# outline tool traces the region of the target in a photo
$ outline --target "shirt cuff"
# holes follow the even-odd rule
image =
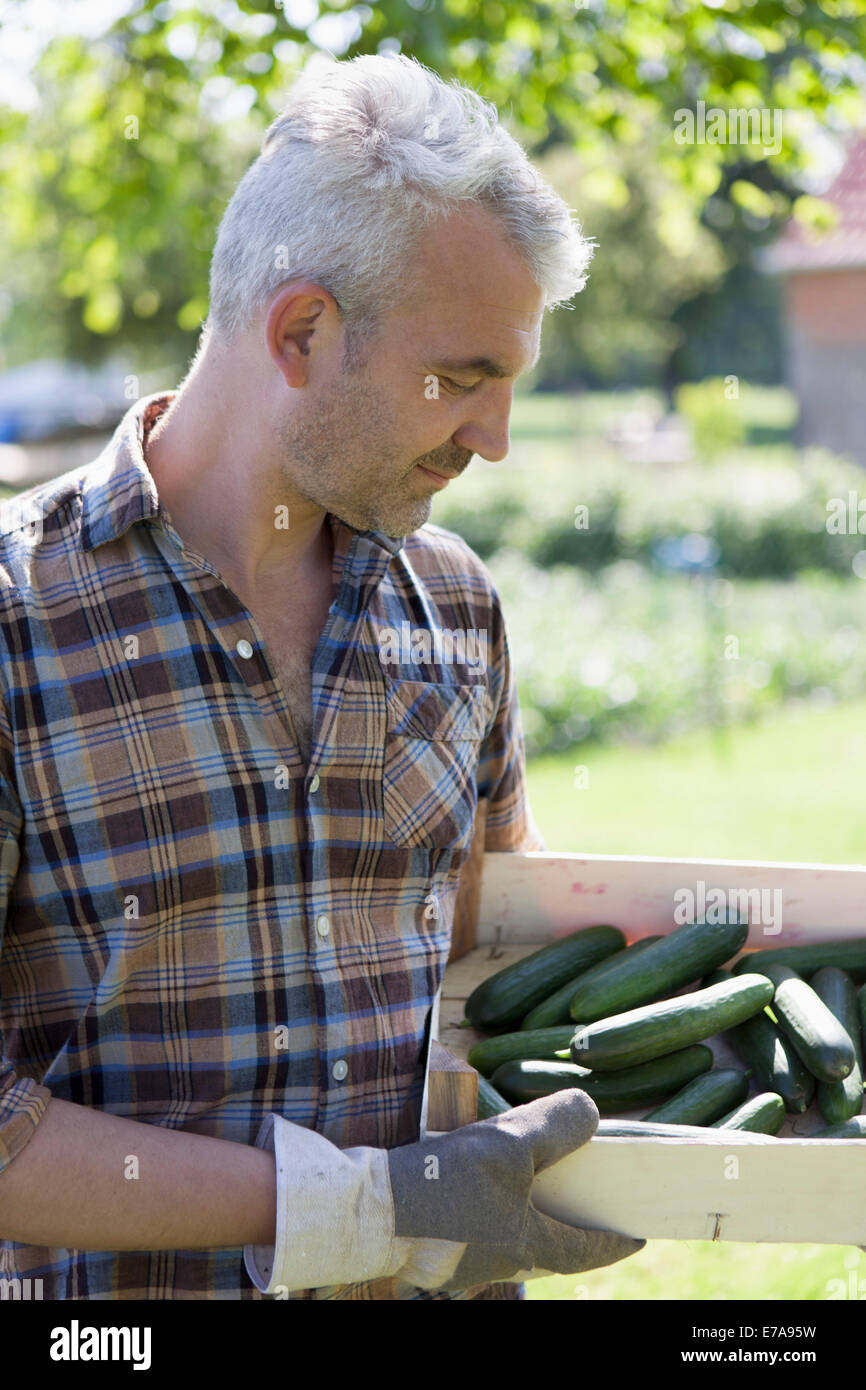
[[[249,1277],[263,1294],[280,1296],[298,1290],[364,1282],[396,1274],[407,1253],[395,1236],[395,1218],[386,1151],[366,1146],[342,1150],[316,1132],[272,1114],[265,1119],[255,1144],[274,1153],[277,1172],[277,1209],[274,1247],[246,1245],[243,1256]]]

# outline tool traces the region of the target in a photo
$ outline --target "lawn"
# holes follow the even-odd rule
[[[654,748],[586,747],[532,761],[528,767],[529,799],[549,849],[557,851],[836,863],[866,863],[866,806],[861,789],[866,783],[866,700],[820,711],[783,710],[767,727],[734,729],[721,744],[710,734],[693,734]],[[526,1294],[532,1300],[820,1300],[850,1296],[853,1288],[866,1300],[866,1255],[856,1247],[650,1241],[641,1253],[620,1264],[575,1276],[529,1281]],[[587,768],[588,787],[575,789],[575,767]]]
[[[701,730],[653,747],[576,745],[568,752],[532,760],[528,768],[530,795],[535,816],[551,850],[597,853],[865,864],[866,856],[866,699],[803,710],[786,706],[770,709],[764,726],[743,726],[714,733]]]
[[[650,1241],[640,1253],[619,1264],[573,1276],[529,1280],[526,1287],[529,1300],[697,1300],[716,1301],[835,1300],[850,1294],[856,1282],[860,1300],[866,1299],[866,1254],[856,1247],[804,1245],[762,1245],[731,1243]]]

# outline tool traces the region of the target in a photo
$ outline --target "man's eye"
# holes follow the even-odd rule
[[[440,378],[447,386],[451,387],[460,392],[467,392],[473,390],[476,383],[469,385],[462,385],[448,378]]]

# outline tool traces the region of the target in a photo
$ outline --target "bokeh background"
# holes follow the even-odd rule
[[[210,0],[208,4],[0,2],[0,490],[6,497],[92,459],[133,399],[181,380],[206,315],[209,256],[223,209],[300,67],[369,52],[404,52],[485,95],[598,244],[586,290],[546,320],[541,361],[516,392],[509,458],[495,466],[479,459],[434,505],[433,519],[461,533],[489,565],[504,602],[519,679],[533,811],[551,850],[847,864],[866,861],[866,500],[860,505],[866,448],[866,16],[860,0],[585,0],[389,0],[376,4]],[[621,1268],[530,1284],[531,1299],[866,1298],[866,1254],[846,1248],[655,1243]]]

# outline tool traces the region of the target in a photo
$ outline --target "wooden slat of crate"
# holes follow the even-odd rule
[[[782,931],[772,935],[759,925],[750,930],[749,949],[799,944],[814,939],[816,933],[844,938],[866,934],[866,867],[592,855],[536,853],[512,854],[487,852],[484,856],[476,944],[497,941],[505,945],[547,941],[583,926],[606,922],[620,926],[630,938],[675,930],[673,893],[680,888],[696,887],[698,880],[722,889],[779,889],[782,896]]]
[[[429,1073],[429,1095],[427,1125],[428,1132],[442,1132],[451,1131],[475,1120],[477,1109],[477,1073],[461,1058],[436,1040],[432,1040]]]
[[[614,1230],[640,1238],[716,1240],[866,1245],[866,1146],[862,1141],[781,1139],[757,1144],[749,1142],[762,1136],[731,1133],[728,1142],[703,1143],[689,1140],[596,1138],[536,1178],[532,1201],[547,1214],[574,1225]]]

